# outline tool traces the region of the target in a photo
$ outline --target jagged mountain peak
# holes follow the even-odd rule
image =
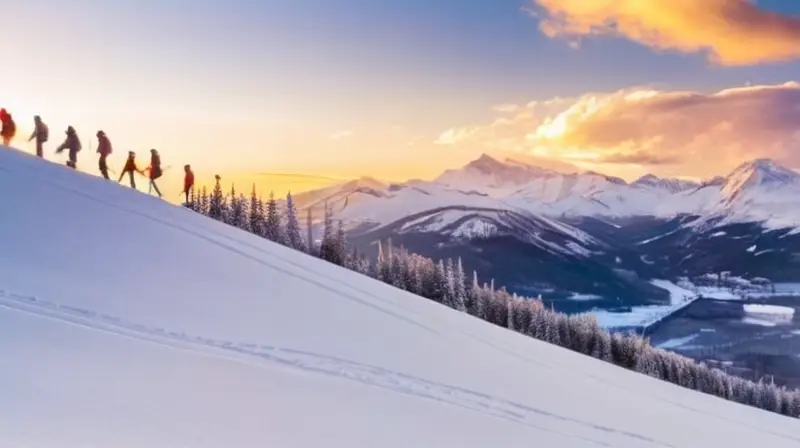
[[[507,166],[500,161],[489,155],[484,152],[480,157],[470,162],[462,168],[465,169],[473,169],[482,172],[488,173],[493,172],[499,169],[503,169]]]
[[[627,183],[624,179],[617,177],[608,175],[594,171],[590,170],[584,172],[583,175],[598,177],[602,178],[611,183],[619,185],[627,185]]]
[[[676,193],[692,189],[697,187],[701,184],[692,181],[673,178],[663,178],[649,172],[630,184],[634,186],[641,186],[666,190],[673,193]]]
[[[758,158],[741,164],[726,177],[723,189],[723,194],[726,198],[738,195],[740,191],[761,187],[775,188],[785,185],[800,183],[800,174],[789,168],[782,165],[774,160],[766,158]]]

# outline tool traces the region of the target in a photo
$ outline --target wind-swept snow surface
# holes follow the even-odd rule
[[[496,447],[696,447],[701,445],[800,447],[800,422],[684,389],[487,324],[474,318],[114,184],[4,149],[0,150],[0,190],[4,203],[0,234],[0,446],[7,447]]]

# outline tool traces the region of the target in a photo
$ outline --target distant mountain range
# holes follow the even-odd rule
[[[600,294],[612,303],[649,303],[663,301],[665,291],[652,286],[647,280],[727,270],[743,276],[762,276],[779,280],[800,280],[800,266],[795,260],[795,245],[800,252],[800,174],[769,159],[758,159],[742,164],[726,176],[700,182],[661,178],[649,173],[633,182],[595,172],[563,173],[513,159],[499,160],[484,154],[461,168],[448,170],[432,181],[413,180],[402,183],[389,183],[366,177],[295,196],[299,207],[322,211],[325,202],[345,225],[352,240],[364,250],[374,251],[376,241],[392,238],[393,242],[432,257],[461,256],[467,266],[517,291],[528,293],[542,291],[566,297],[570,292]]]

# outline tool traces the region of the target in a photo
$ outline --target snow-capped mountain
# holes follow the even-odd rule
[[[774,161],[759,159],[743,164],[728,175],[696,182],[646,175],[632,182],[590,171],[563,173],[517,161],[501,160],[485,155],[459,169],[448,170],[433,181],[415,180],[362,191],[356,182],[329,190],[334,194],[317,194],[317,203],[327,201],[361,249],[374,248],[376,242],[390,238],[429,257],[464,256],[472,269],[477,269],[524,293],[531,283],[547,280],[553,289],[584,288],[578,292],[594,293],[634,301],[659,295],[640,287],[640,279],[732,270],[741,275],[756,274],[785,281],[800,281],[800,268],[790,256],[799,243],[786,235],[758,236],[776,228],[800,233],[800,175]],[[750,253],[739,249],[746,240],[758,248]],[[528,265],[527,257],[548,262]],[[711,236],[731,232],[732,237]]]
[[[700,186],[700,184],[696,182],[686,180],[665,178],[661,178],[652,174],[647,174],[634,181],[631,185],[636,186],[640,186],[666,190],[673,193],[677,193],[689,190]]]
[[[453,188],[464,190],[475,190],[502,195],[514,190],[535,180],[558,176],[557,172],[535,166],[529,165],[519,161],[508,159],[502,162],[484,153],[482,156],[459,169],[447,170],[433,181]]]
[[[743,164],[728,175],[697,182],[646,175],[629,184],[619,178],[595,172],[562,173],[509,159],[501,161],[486,154],[461,168],[448,170],[432,181],[412,181],[400,184],[384,185],[376,181],[365,193],[363,189],[340,186],[333,194],[311,193],[322,199],[337,204],[333,208],[338,218],[350,222],[363,221],[378,225],[385,225],[404,216],[433,208],[453,206],[522,210],[539,215],[555,217],[599,217],[611,219],[651,216],[667,219],[682,215],[694,215],[719,220],[722,216],[729,222],[760,222],[770,228],[800,226],[800,174],[771,160],[761,159]],[[363,196],[369,196],[368,200],[343,201],[356,193]],[[344,194],[341,190],[347,188],[350,193]]]
[[[800,174],[768,159],[758,159],[741,165],[728,175],[720,186],[719,195],[709,209],[714,218],[723,218],[723,222],[759,222],[768,228],[800,227]]]

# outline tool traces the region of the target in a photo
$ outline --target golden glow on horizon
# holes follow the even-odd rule
[[[80,33],[63,37],[53,26],[59,18],[53,15],[51,23],[29,17],[13,31],[19,34],[14,50],[19,69],[5,72],[5,85],[15,86],[0,96],[0,106],[9,108],[18,124],[17,146],[32,152],[33,146],[25,141],[31,132],[33,114],[41,115],[52,133],[46,149],[49,160],[63,161],[51,153],[69,124],[76,127],[84,147],[78,165],[92,174],[96,168],[95,131],[105,129],[115,149],[109,164],[118,169],[129,149],[145,156],[149,148],[158,148],[166,165],[177,167],[165,174],[166,191],[180,188],[181,166],[190,162],[200,180],[219,173],[247,192],[253,182],[278,191],[312,189],[328,182],[303,176],[263,178],[247,172],[318,174],[338,179],[367,175],[384,180],[432,179],[444,170],[459,167],[485,152],[539,156],[538,162],[563,169],[590,169],[629,179],[648,172],[672,176],[704,177],[721,173],[744,159],[765,156],[800,161],[791,149],[798,147],[796,104],[777,95],[796,92],[796,85],[736,87],[715,93],[660,91],[647,86],[549,99],[497,98],[498,104],[478,104],[489,96],[455,94],[440,83],[426,81],[426,68],[412,67],[402,77],[372,78],[367,66],[344,76],[319,81],[301,71],[270,70],[243,62],[244,70],[231,69],[235,58],[210,73],[192,70],[203,66],[203,50],[185,57],[186,66],[174,64],[174,53],[161,48],[131,47],[129,51]],[[742,0],[709,0],[703,9],[692,1],[596,0],[536,0],[546,13],[541,27],[551,37],[584,38],[611,33],[656,48],[691,53],[710,48],[716,60],[731,64],[781,60],[800,55],[796,18],[778,17]],[[554,94],[571,86],[546,79]],[[291,50],[271,49],[293,66]],[[121,42],[132,36],[121,31],[113,36]],[[606,29],[608,21],[618,21],[618,30]],[[753,40],[737,37],[753,30]],[[105,73],[102,62],[113,68],[114,74]],[[106,13],[117,13],[115,6],[105,6]],[[770,29],[769,22],[788,26]],[[568,53],[584,51],[579,46]]]

